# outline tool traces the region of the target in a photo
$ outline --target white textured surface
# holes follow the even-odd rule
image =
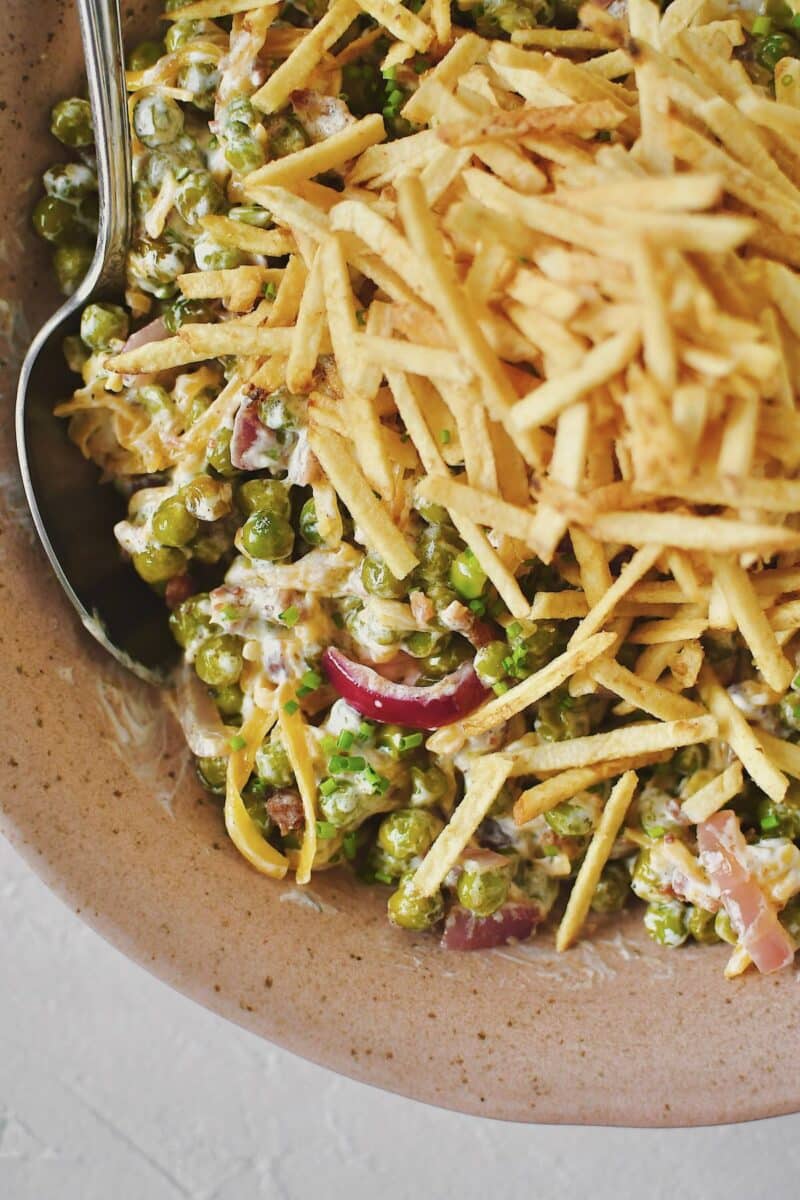
[[[513,1126],[439,1111],[366,1088],[298,1060],[214,1016],[165,987],[110,948],[55,899],[0,839],[0,1197],[4,1200],[290,1200],[345,1198],[495,1200],[724,1200],[748,1196],[784,1200],[796,1196],[800,1156],[800,1117],[711,1130],[650,1132]]]

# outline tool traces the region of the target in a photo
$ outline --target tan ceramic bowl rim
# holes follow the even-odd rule
[[[0,63],[0,139],[7,234],[0,255],[0,357],[5,361],[0,434],[0,685],[7,704],[0,739],[0,829],[48,885],[103,936],[149,970],[210,1008],[289,1049],[360,1080],[465,1112],[524,1121],[642,1125],[705,1124],[761,1117],[800,1109],[800,1047],[796,1033],[796,973],[726,983],[722,977],[725,949],[688,947],[673,953],[649,943],[635,914],[622,925],[601,925],[578,949],[558,958],[548,937],[506,951],[456,956],[441,951],[432,939],[404,935],[386,926],[383,896],[330,872],[304,891],[262,879],[241,860],[225,838],[218,810],[203,799],[165,712],[145,686],[128,679],[82,633],[46,566],[25,516],[11,439],[13,374],[32,332],[55,303],[44,252],[30,232],[31,181],[55,153],[46,131],[46,107],[75,88],[82,63],[70,6],[62,0],[42,0],[32,21],[29,0],[7,0]],[[147,31],[160,5],[138,3],[133,21]]]

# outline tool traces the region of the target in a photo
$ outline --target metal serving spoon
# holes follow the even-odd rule
[[[108,484],[99,487],[98,469],[84,459],[66,436],[66,422],[53,417],[53,405],[73,392],[76,379],[67,368],[62,349],[63,336],[78,333],[81,310],[92,300],[122,297],[132,211],[129,138],[119,0],[77,0],[96,141],[99,196],[99,230],[96,250],[89,272],[75,293],[58,309],[33,340],[23,364],[18,385],[16,419],[18,455],[25,492],[38,535],[56,575],[87,630],[125,666],[150,682],[162,683],[176,651],[166,624],[163,604],[123,560],[113,534],[113,525],[125,516],[125,500]]]

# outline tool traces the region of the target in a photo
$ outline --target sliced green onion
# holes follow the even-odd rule
[[[289,700],[283,704],[283,710],[289,715],[295,714],[298,710],[300,706],[295,700]]]
[[[239,751],[245,748],[247,744],[246,739],[240,735],[236,735],[230,739],[229,742],[230,749],[235,752]]]
[[[356,832],[350,832],[344,836],[342,843],[342,849],[345,857],[348,861],[352,861],[355,857],[357,852],[357,836]]]
[[[416,732],[412,734],[404,736],[400,739],[400,750],[403,751],[409,750],[417,747],[421,745],[423,741],[423,734],[420,732]]]
[[[336,744],[338,748],[344,751],[348,751],[351,747],[355,739],[354,734],[348,730],[342,730],[337,740]]]
[[[329,795],[336,790],[337,784],[335,780],[330,778],[325,778],[320,784],[319,789],[322,794],[326,796]]]
[[[492,685],[493,692],[498,696],[505,694],[509,689],[509,685],[504,681],[500,681]]]
[[[754,20],[752,26],[752,33],[757,36],[766,36],[771,32],[772,26],[772,18],[766,15],[759,15]]]
[[[321,840],[330,840],[336,836],[336,827],[328,821],[316,820],[316,829],[317,837]]]

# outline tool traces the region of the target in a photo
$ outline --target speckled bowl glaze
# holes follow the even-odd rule
[[[47,131],[49,105],[80,85],[82,59],[72,6],[62,0],[5,0],[0,57],[0,186],[4,219],[0,235],[0,403],[0,694],[4,699],[0,749],[0,828],[41,877],[103,936],[159,977],[225,1016],[303,1056],[365,1082],[465,1112],[521,1121],[656,1126],[730,1122],[800,1109],[800,1041],[797,1037],[798,986],[796,972],[724,982],[725,948],[662,950],[648,941],[635,914],[622,924],[594,925],[586,942],[558,957],[548,936],[502,952],[455,955],[442,952],[433,939],[407,936],[387,927],[383,896],[334,873],[321,875],[307,890],[268,881],[251,870],[226,840],[219,809],[207,802],[193,776],[178,734],[155,692],[123,675],[78,626],[33,537],[18,482],[11,427],[15,373],[31,333],[57,303],[44,250],[32,234],[29,217],[41,171],[58,152]],[[125,9],[132,32],[153,28],[157,4]]]

